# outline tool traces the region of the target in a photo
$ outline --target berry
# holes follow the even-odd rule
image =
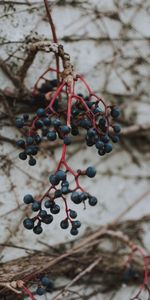
[[[120,133],[121,129],[120,125],[119,124],[115,124],[113,127],[115,133]]]
[[[88,194],[86,192],[82,192],[80,195],[80,199],[83,201],[84,201],[88,198]]]
[[[24,227],[29,230],[33,229],[34,225],[34,221],[32,219],[28,218],[26,218],[23,222]]]
[[[50,281],[48,277],[46,276],[45,276],[41,278],[41,282],[43,285],[44,286],[48,286],[50,283]]]
[[[57,198],[61,197],[62,195],[62,191],[60,190],[56,190],[54,194],[54,197]]]
[[[22,160],[26,160],[27,158],[27,154],[25,152],[21,152],[20,154],[19,152],[19,158]]]
[[[78,216],[77,215],[76,211],[70,209],[69,216],[70,214],[70,218],[74,219]]]
[[[41,129],[43,126],[44,125],[42,120],[37,120],[35,123],[35,128],[37,129]]]
[[[39,216],[42,218],[46,217],[47,215],[47,211],[46,210],[42,210],[39,212]]]
[[[105,128],[106,124],[106,119],[102,117],[99,119],[99,127],[103,130]]]
[[[44,206],[46,207],[44,208],[49,208],[53,206],[54,205],[54,201],[46,200]]]
[[[118,143],[120,139],[119,140],[119,136],[115,135],[111,137],[111,138],[114,143]]]
[[[61,120],[59,119],[54,119],[52,122],[53,125],[57,127],[61,126],[62,124]]]
[[[109,144],[105,144],[104,148],[106,153],[108,153],[112,151],[112,144],[108,143]]]
[[[66,173],[62,170],[58,170],[56,173],[56,177],[61,181],[65,181],[66,179]]]
[[[41,234],[43,230],[41,226],[39,225],[38,225],[33,228],[33,232],[38,235],[39,234]]]
[[[68,219],[64,219],[66,220],[62,220],[60,223],[60,227],[63,229],[67,229],[69,226],[69,224]]]
[[[80,199],[80,194],[77,192],[73,192],[71,196],[71,199],[75,204],[79,204],[83,201]]]
[[[21,118],[17,118],[16,121],[16,127],[20,129],[21,128],[24,126],[24,120]]]
[[[37,116],[41,117],[45,116],[45,109],[41,108],[39,108],[36,113],[37,113]]]
[[[36,291],[36,294],[40,296],[45,294],[45,289],[41,287],[38,287]]]
[[[54,289],[54,283],[51,279],[46,289],[46,292],[52,293]]]
[[[66,138],[65,136],[63,140],[65,145],[70,145],[71,144],[71,140],[67,135]]]
[[[51,213],[54,214],[58,214],[60,211],[60,206],[56,204],[55,206],[54,204],[54,206],[50,208]]]
[[[51,175],[49,178],[49,180],[52,185],[53,186],[54,186],[58,185],[60,181],[58,177],[55,175]]]
[[[53,216],[50,214],[46,214],[48,215],[42,218],[42,222],[46,224],[50,224],[53,220]]]
[[[28,162],[30,166],[34,166],[36,164],[36,160],[32,157],[30,157],[29,162]]]
[[[53,141],[55,141],[57,137],[57,136],[55,131],[49,131],[47,134],[47,136],[48,140]]]
[[[23,200],[25,204],[28,204],[33,203],[34,199],[33,199],[32,195],[28,194],[24,196]]]
[[[17,146],[24,149],[25,145],[25,141],[22,139],[21,139],[16,142]]]
[[[96,174],[96,169],[93,167],[88,167],[86,170],[86,175],[91,178],[93,178]]]
[[[41,137],[38,135],[36,135],[35,137],[35,141],[38,145],[41,141]]]
[[[71,133],[70,132],[70,127],[66,125],[62,125],[64,126],[60,126],[60,131],[65,134]]]
[[[75,228],[80,228],[81,226],[81,222],[77,220],[72,222],[72,227]]]
[[[95,206],[97,203],[97,198],[95,197],[90,197],[89,200],[89,205],[91,206]]]
[[[35,211],[39,211],[41,207],[41,203],[40,202],[34,201],[32,204],[32,210]]]
[[[76,236],[78,233],[78,229],[73,227],[72,229],[71,227],[70,233],[71,235]]]
[[[69,191],[68,186],[63,186],[61,189],[62,194],[68,194]]]
[[[106,143],[109,142],[109,137],[106,133],[105,135],[103,135],[101,139],[102,141],[102,142]]]
[[[96,148],[99,149],[103,149],[104,145],[104,143],[102,141],[98,140],[95,145],[96,145]]]
[[[51,124],[51,120],[47,117],[46,116],[43,120],[44,125],[46,126],[50,126]]]
[[[120,114],[120,109],[117,107],[112,107],[111,110],[111,116],[114,118],[118,118]]]

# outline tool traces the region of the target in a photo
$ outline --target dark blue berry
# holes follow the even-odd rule
[[[54,283],[51,279],[50,282],[46,288],[46,292],[52,293],[54,289]]]
[[[19,152],[19,158],[22,160],[26,160],[27,158],[27,154],[25,152],[21,152],[20,154]]]
[[[72,221],[72,227],[75,228],[80,228],[81,226],[81,222],[77,220],[76,221]]]
[[[120,114],[120,110],[119,107],[112,107],[111,110],[111,116],[114,118],[118,118]]]
[[[89,205],[91,206],[95,206],[97,203],[97,198],[95,197],[90,197],[89,200]]]
[[[54,204],[54,206],[50,208],[51,213],[54,214],[58,214],[60,211],[60,206],[56,204],[55,206]]]
[[[21,118],[17,118],[16,121],[16,127],[18,128],[22,128],[24,125],[24,120]]]
[[[96,131],[95,130],[91,128],[91,130],[90,128],[87,132],[87,136],[90,137],[95,137],[96,133]]]
[[[71,195],[71,199],[75,204],[79,204],[83,201],[80,199],[80,194],[77,192],[73,192]]]
[[[57,136],[55,131],[49,131],[47,134],[47,136],[48,140],[53,141],[55,141],[57,137]]]
[[[119,136],[115,135],[111,137],[111,138],[114,143],[118,143],[120,139]]]
[[[75,219],[77,216],[77,212],[73,210],[70,209],[70,210],[69,214],[72,219]]]
[[[41,129],[43,126],[43,121],[41,120],[37,120],[35,123],[35,128],[37,129]]]
[[[121,126],[119,124],[115,124],[113,127],[115,133],[120,133],[121,129]]]
[[[36,160],[32,157],[30,157],[29,162],[28,162],[30,166],[34,166],[36,164]]]
[[[61,126],[62,124],[61,120],[59,119],[54,119],[52,122],[53,125],[57,127]]]
[[[39,144],[41,141],[42,140],[40,136],[38,135],[36,135],[35,138],[34,138],[36,143]]]
[[[46,210],[42,210],[39,212],[39,216],[42,218],[46,217],[47,215],[47,211]]]
[[[28,204],[33,203],[34,199],[33,199],[32,195],[28,194],[24,196],[23,200],[25,204]]]
[[[46,200],[44,205],[46,209],[47,208],[51,208],[54,204],[54,201]]]
[[[50,214],[46,214],[48,215],[42,218],[42,222],[46,223],[44,224],[48,224],[52,223],[53,219],[53,216]]]
[[[95,145],[96,145],[96,148],[99,149],[103,149],[104,145],[104,142],[103,142],[99,140],[98,140]]]
[[[49,178],[50,183],[54,186],[58,185],[60,181],[58,177],[55,175],[51,175]]]
[[[71,133],[70,132],[71,130],[69,126],[65,125],[61,126],[60,127],[60,131],[65,134]]]
[[[109,144],[105,144],[104,148],[106,153],[108,153],[112,151],[112,144],[108,143]]]
[[[36,294],[40,296],[44,295],[45,293],[45,289],[41,287],[38,287],[36,291]]]
[[[22,139],[21,139],[16,142],[17,146],[23,148],[24,150],[25,145],[25,141]]]
[[[32,219],[28,218],[26,218],[23,222],[24,227],[29,230],[33,229],[34,225],[34,221]]]
[[[62,192],[59,188],[59,190],[56,190],[54,194],[54,197],[57,198],[62,196]]]
[[[66,136],[65,136],[63,140],[65,145],[70,145],[71,144],[71,140],[70,137]]]
[[[41,234],[43,230],[41,226],[39,225],[38,225],[33,228],[33,232],[36,234]]]
[[[61,190],[62,194],[68,194],[69,191],[68,186],[62,186]]]
[[[101,137],[102,142],[107,143],[109,142],[109,136],[106,134]]]
[[[73,227],[72,229],[71,227],[70,233],[71,235],[76,236],[78,233],[78,229]]]
[[[91,178],[93,178],[96,174],[96,169],[93,167],[88,167],[86,170],[86,175]]]
[[[40,210],[41,206],[41,203],[36,201],[35,200],[32,204],[32,209],[33,211],[37,211]]]
[[[106,151],[105,153],[105,149],[99,149],[98,152],[99,155],[101,156],[105,155]]]
[[[66,179],[66,173],[62,170],[58,170],[56,173],[56,177],[61,181],[65,181]]]
[[[60,223],[60,227],[63,229],[67,229],[69,226],[69,224],[68,219],[64,219],[66,220],[62,220]]]
[[[41,282],[43,286],[48,286],[50,282],[49,278],[46,276],[45,276],[41,278]]]
[[[43,108],[39,108],[36,113],[37,113],[37,116],[42,117],[46,116],[45,115],[45,109]]]
[[[103,117],[102,116],[99,120],[99,127],[103,130],[105,128],[106,124],[106,119]]]
[[[51,124],[51,120],[47,117],[46,116],[43,120],[44,125],[46,126],[50,126]]]
[[[69,187],[69,183],[66,179],[66,181],[63,181],[61,184],[62,187],[66,186]]]
[[[83,201],[84,201],[88,198],[88,194],[86,192],[82,192],[80,195],[80,199]]]

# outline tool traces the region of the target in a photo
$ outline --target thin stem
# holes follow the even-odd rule
[[[56,34],[55,28],[52,17],[49,10],[48,1],[46,0],[44,0],[45,7],[46,9],[47,15],[51,30],[53,38],[53,42],[56,43],[58,43],[57,35]],[[60,70],[59,61],[59,57],[56,53],[55,55],[56,61],[57,75],[57,79],[58,85],[59,87],[59,68]]]

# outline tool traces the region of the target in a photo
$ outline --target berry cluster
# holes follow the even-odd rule
[[[53,215],[60,213],[60,207],[57,203],[58,198],[64,201],[66,216],[60,223],[61,229],[67,229],[71,223],[71,235],[78,235],[78,229],[81,225],[80,221],[76,220],[77,213],[68,207],[66,196],[69,194],[73,203],[78,204],[88,202],[92,206],[96,205],[97,201],[96,197],[91,195],[80,186],[79,177],[85,175],[91,178],[96,175],[96,171],[94,167],[89,167],[85,170],[80,170],[74,171],[68,164],[66,160],[66,149],[71,143],[73,137],[83,133],[88,147],[95,146],[100,156],[112,151],[112,143],[118,143],[121,126],[113,122],[120,116],[120,109],[114,105],[106,105],[104,101],[95,95],[81,76],[77,75],[73,83],[62,81],[57,88],[57,80],[47,81],[38,89],[35,87],[34,93],[35,99],[42,99],[50,102],[46,108],[45,104],[37,109],[35,118],[30,121],[28,114],[16,119],[16,126],[25,134],[25,139],[20,139],[16,145],[22,149],[18,157],[22,160],[29,158],[28,163],[33,167],[36,163],[35,155],[38,153],[40,143],[44,140],[54,143],[59,138],[62,142],[62,155],[56,170],[49,178],[50,186],[41,199],[36,200],[29,194],[24,197],[24,203],[31,205],[33,212],[37,212],[36,216],[32,218],[26,218],[24,221],[25,228],[32,229],[34,233],[39,234],[42,232],[42,223],[49,224],[53,221]],[[89,94],[85,97],[81,94],[75,94],[75,83],[79,78],[87,89]],[[69,173],[74,177],[75,187],[71,190],[68,175]]]
[[[40,296],[41,296],[48,292],[48,293],[52,293],[54,290],[54,282],[51,280],[46,276],[45,276],[41,278],[37,288],[36,290],[36,294]]]
[[[49,182],[50,180],[51,185],[49,189],[40,201],[36,201],[33,196],[29,194],[25,195],[23,200],[25,204],[30,205],[33,212],[37,212],[36,216],[32,218],[26,218],[23,223],[25,228],[29,230],[33,229],[34,234],[39,234],[43,231],[42,227],[42,223],[49,224],[53,221],[53,215],[60,213],[60,206],[56,202],[58,198],[61,198],[63,202],[64,200],[66,213],[66,218],[60,222],[60,226],[62,229],[66,229],[69,227],[69,223],[71,224],[71,228],[70,232],[73,236],[78,234],[78,229],[81,225],[80,221],[76,220],[77,216],[77,212],[73,210],[68,208],[65,196],[70,193],[72,202],[75,204],[85,203],[86,200],[88,200],[89,205],[94,206],[97,204],[97,198],[92,196],[81,188],[79,184],[79,176],[86,175],[91,178],[96,175],[96,170],[92,167],[87,167],[86,171],[82,171],[78,170],[77,174],[74,174],[76,183],[76,187],[73,190],[69,188],[69,182],[67,179],[67,174],[68,170],[64,171],[60,169],[54,174],[49,177]]]

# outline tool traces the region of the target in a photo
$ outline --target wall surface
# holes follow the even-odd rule
[[[105,98],[107,102],[116,101],[122,108],[123,126],[134,124],[144,124],[149,122],[150,108],[149,102],[150,90],[149,80],[150,62],[150,5],[149,1],[134,0],[130,1],[126,0],[115,1],[111,0],[81,0],[77,1],[50,1],[50,3],[59,41],[64,45],[66,52],[69,52],[76,72],[83,74],[94,91]],[[139,197],[149,190],[150,167],[149,163],[150,153],[142,140],[138,143],[132,138],[116,146],[111,154],[103,158],[96,155],[94,149],[86,148],[84,144],[77,144],[69,148],[68,158],[71,166],[85,169],[89,164],[97,167],[97,175],[93,180],[83,179],[83,185],[99,199],[97,207],[91,208],[87,205],[86,210],[81,206],[78,210],[78,218],[83,221],[80,236],[89,228],[95,228],[112,220]],[[45,249],[44,243],[54,245],[74,238],[70,236],[68,231],[60,231],[59,224],[60,216],[56,216],[54,221],[48,228],[46,227],[42,236],[36,236],[31,232],[25,231],[22,225],[22,221],[27,211],[22,203],[23,195],[29,192],[40,196],[45,190],[48,184],[48,175],[55,169],[56,163],[59,159],[61,154],[61,147],[53,152],[41,150],[37,164],[34,168],[30,167],[24,162],[18,159],[18,150],[10,143],[3,144],[1,139],[0,150],[1,155],[0,182],[0,221],[1,225],[0,236],[1,250],[0,255],[2,262],[25,255],[27,251],[18,248],[20,247],[39,249]],[[44,8],[43,1],[33,1],[31,6],[29,1],[0,1],[0,33],[1,37],[0,48],[1,59],[10,65],[12,74],[16,73],[25,55],[26,45],[23,41],[35,37],[42,39],[52,39]],[[39,53],[28,71],[25,83],[28,89],[32,88],[36,80],[40,75],[50,64],[54,65],[54,58],[49,54],[43,54]],[[125,215],[125,218],[138,218],[150,212],[149,193],[141,202]],[[0,130],[0,135],[11,139],[19,136],[18,132],[6,119]],[[0,72],[0,89],[11,89],[15,88],[10,76],[1,67]],[[113,299],[128,299],[133,290],[122,287]],[[6,106],[1,102],[0,115],[6,114]],[[145,241],[148,248],[150,244],[150,234],[145,235]],[[100,295],[92,299],[109,299],[108,295]],[[79,86],[80,91],[84,92],[83,87]],[[19,246],[17,249],[13,245]]]

